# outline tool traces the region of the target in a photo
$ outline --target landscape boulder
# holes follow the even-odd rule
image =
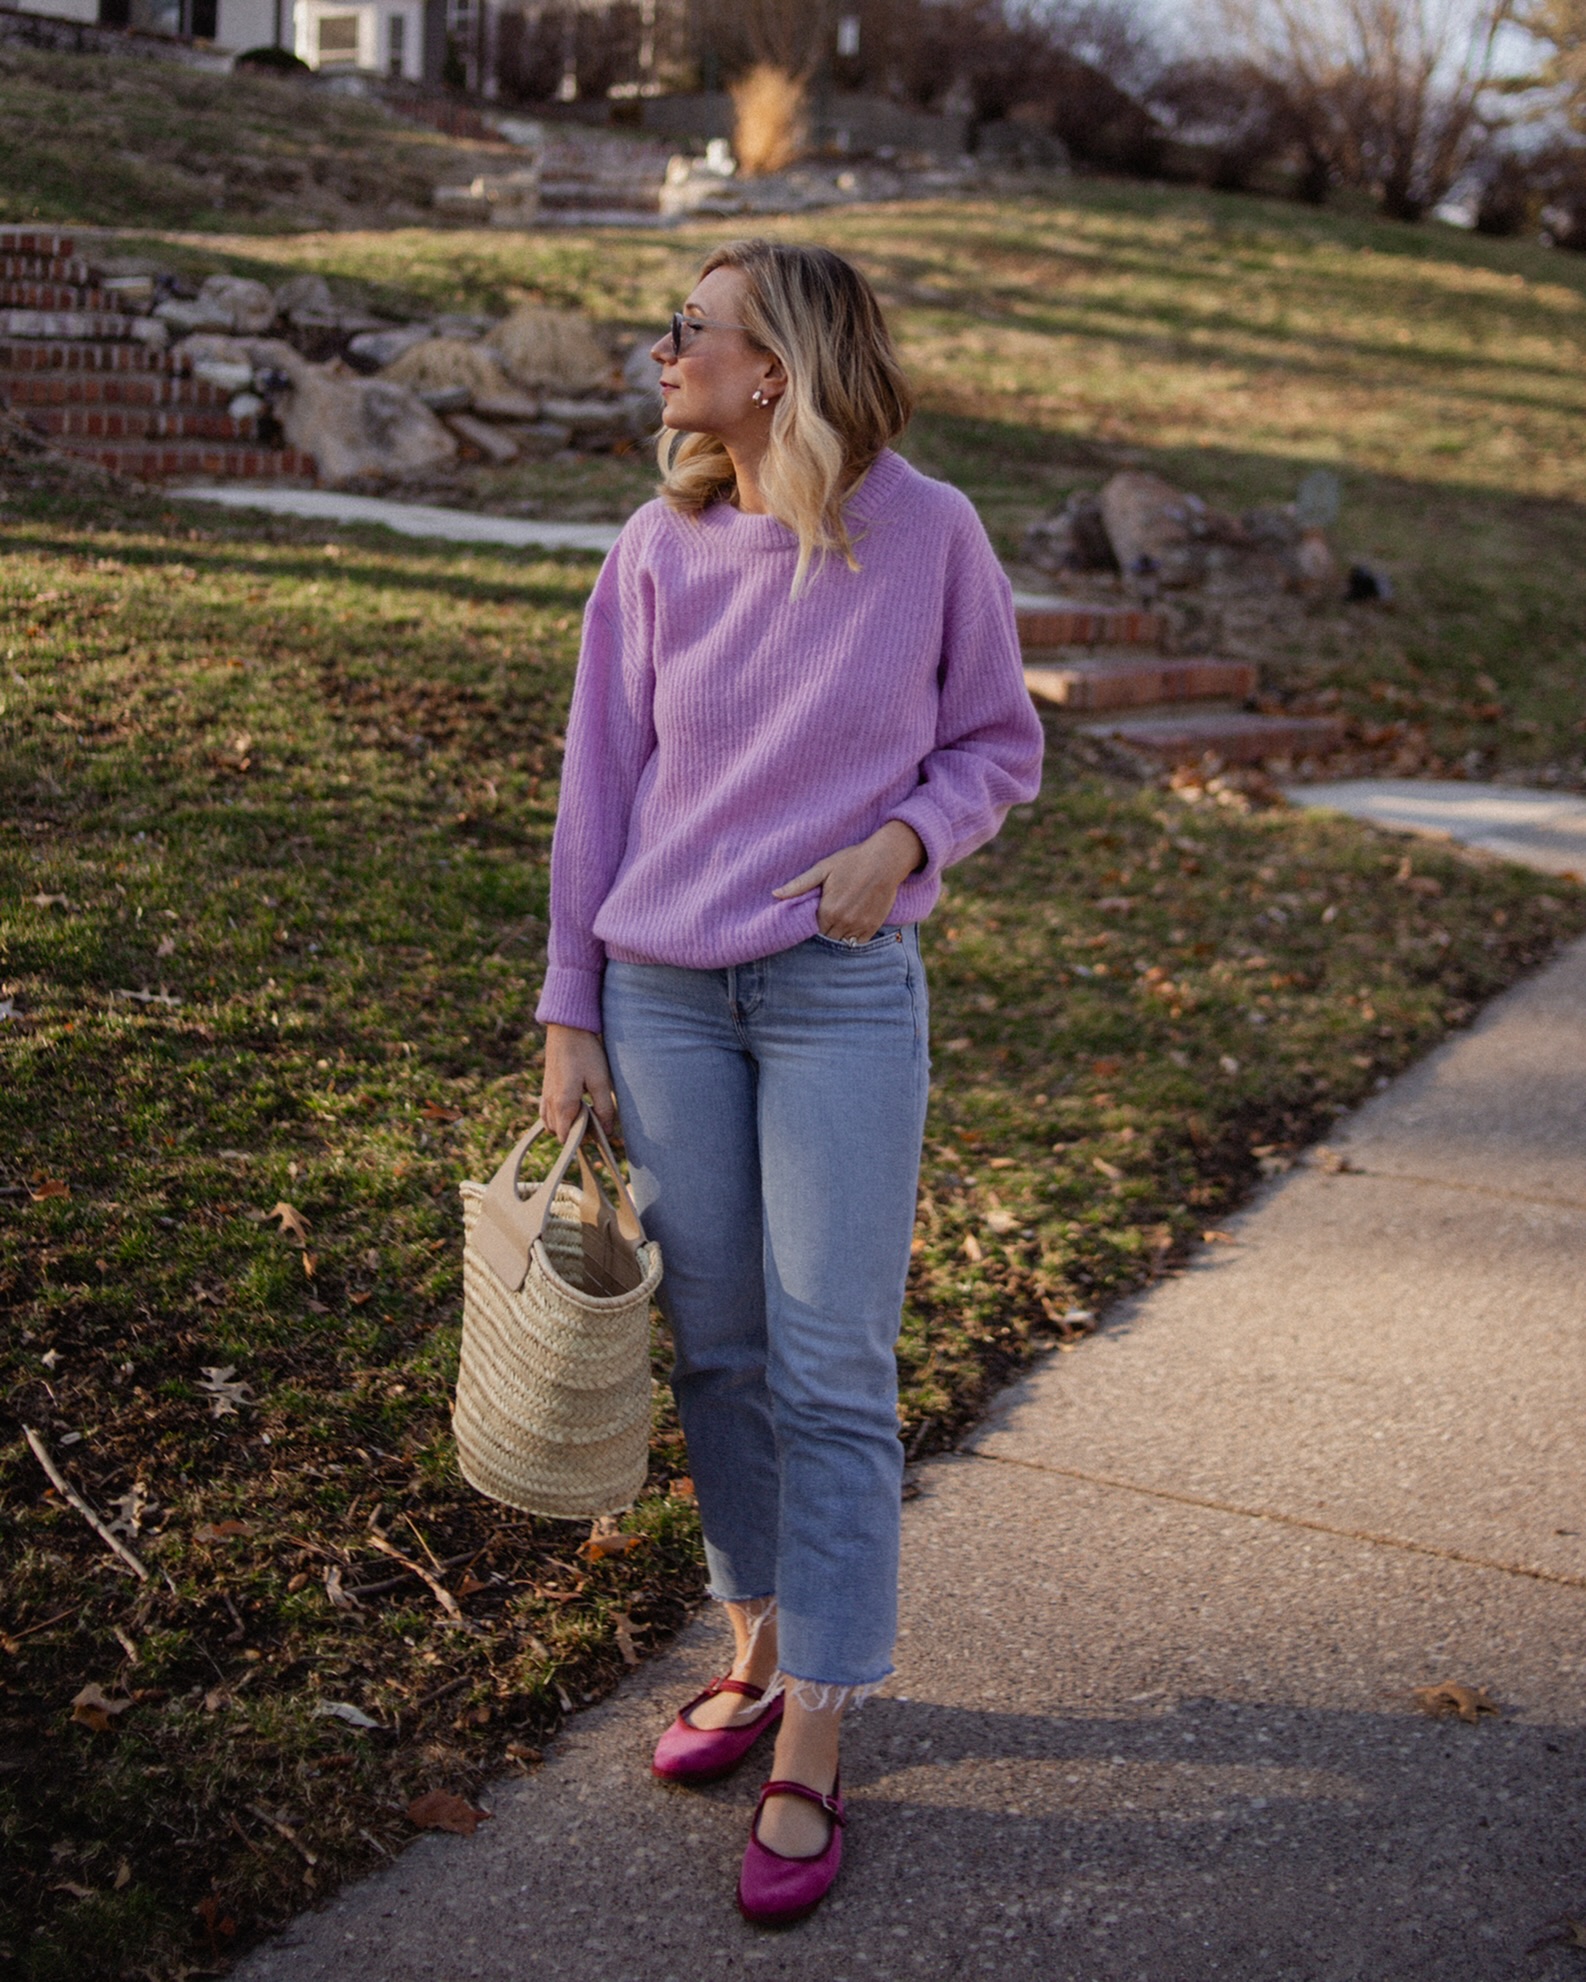
[[[277,287],[274,293],[274,303],[279,313],[291,321],[301,311],[317,317],[335,314],[336,306],[327,281],[322,275],[309,273],[292,277]]]
[[[288,443],[315,456],[321,481],[331,487],[372,477],[398,479],[431,471],[455,459],[457,439],[410,388],[385,378],[363,378],[340,361],[300,367],[277,411]]]
[[[392,329],[363,332],[353,337],[347,347],[346,356],[357,368],[367,372],[379,371],[392,364],[407,351],[435,335],[434,327],[425,323],[407,325]]]
[[[523,392],[505,372],[495,351],[489,345],[450,337],[430,337],[413,343],[382,370],[381,377],[408,387],[424,397],[463,390],[468,397],[460,404],[485,409],[498,405],[514,417],[534,419],[539,412],[538,400]]]
[[[595,391],[611,383],[612,361],[588,320],[577,313],[525,305],[495,328],[490,341],[510,376],[521,386],[566,395],[579,395]]]
[[[1111,477],[1100,492],[1099,509],[1117,564],[1128,580],[1171,589],[1201,584],[1206,577],[1207,510],[1200,498],[1180,490],[1157,475],[1141,470],[1125,470]]]
[[[1061,511],[1032,523],[1025,533],[1023,552],[1025,560],[1036,568],[1058,576],[1068,572],[1117,570],[1118,566],[1096,494],[1089,492],[1078,492],[1070,496]]]
[[[168,298],[153,313],[177,333],[207,330],[252,334],[267,330],[275,320],[277,312],[275,298],[264,284],[245,278],[217,274],[206,279],[195,299]]]

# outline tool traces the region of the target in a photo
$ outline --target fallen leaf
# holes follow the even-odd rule
[[[461,1119],[462,1111],[432,1101],[425,1103],[420,1112],[427,1119],[440,1123],[451,1123]]]
[[[150,1499],[145,1482],[137,1481],[129,1492],[119,1496],[114,1503],[117,1517],[108,1524],[112,1532],[124,1534],[128,1539],[136,1539],[140,1533],[144,1519],[158,1505]]]
[[[343,1584],[342,1570],[339,1565],[332,1564],[325,1570],[324,1585],[327,1597],[334,1608],[358,1612],[362,1607]]]
[[[676,1479],[671,1483],[670,1490],[672,1497],[687,1501],[695,1501],[696,1491],[692,1478],[684,1476]]]
[[[634,1640],[631,1619],[626,1613],[618,1612],[613,1615],[615,1643],[626,1666],[633,1668],[641,1662]]]
[[[231,1703],[231,1693],[223,1686],[216,1686],[205,1693],[203,1703],[206,1712],[212,1714]]]
[[[351,1293],[348,1297],[351,1304],[360,1307],[366,1304],[372,1297],[372,1290]]]
[[[378,1730],[382,1724],[351,1703],[340,1701],[322,1701],[315,1706],[314,1713],[317,1717],[334,1717],[355,1728],[369,1730]]]
[[[234,1518],[229,1518],[219,1522],[206,1522],[193,1531],[193,1540],[207,1542],[224,1540],[232,1537],[248,1535],[251,1531],[248,1523]]]
[[[315,1257],[305,1249],[301,1255],[301,1261],[304,1274],[306,1278],[313,1279],[316,1272],[317,1263]]]
[[[289,1236],[300,1248],[308,1245],[308,1223],[295,1207],[284,1201],[279,1201],[265,1216],[279,1221],[279,1227],[283,1236]]]
[[[1219,1067],[1226,1075],[1237,1075],[1240,1070],[1240,1062],[1232,1055],[1224,1054],[1219,1057]]]
[[[985,1220],[987,1227],[995,1234],[1002,1236],[1016,1229],[1019,1223],[1018,1217],[1009,1211],[998,1209],[987,1213]]]
[[[1104,912],[1127,913],[1131,911],[1134,905],[1133,898],[1120,895],[1100,897],[1094,903],[1095,908]]]
[[[122,1891],[132,1878],[132,1872],[129,1861],[124,1857],[118,1863],[117,1869],[113,1880],[113,1890]]]
[[[577,1553],[589,1562],[598,1562],[609,1556],[622,1556],[639,1547],[643,1539],[639,1534],[593,1534],[581,1545]]]
[[[248,1406],[252,1400],[252,1387],[247,1381],[234,1381],[235,1366],[205,1366],[197,1388],[209,1395],[212,1415],[216,1419],[236,1414],[238,1405]]]
[[[1125,1173],[1117,1166],[1101,1157],[1097,1156],[1092,1158],[1092,1167],[1104,1176],[1114,1181],[1120,1181]]]
[[[0,1023],[19,1018],[21,1015],[12,999],[8,997],[0,1000]]]
[[[463,1836],[473,1836],[480,1822],[489,1819],[493,1813],[474,1807],[464,1798],[453,1793],[437,1789],[425,1793],[408,1804],[406,1813],[409,1821],[419,1829],[440,1830]]]
[[[54,1891],[62,1891],[80,1900],[86,1900],[96,1896],[95,1889],[70,1880],[61,1880],[53,1883],[50,1889]]]
[[[1241,1242],[1232,1234],[1220,1229],[1209,1229],[1202,1232],[1202,1239],[1204,1243],[1220,1243],[1230,1245],[1237,1245]]]
[[[1328,1174],[1340,1174],[1348,1172],[1352,1167],[1347,1157],[1326,1145],[1319,1145],[1312,1153],[1311,1161],[1315,1167]]]
[[[540,1749],[515,1741],[507,1743],[504,1751],[508,1759],[515,1760],[524,1763],[539,1763],[543,1758]]]
[[[58,1198],[67,1199],[71,1198],[71,1188],[65,1180],[40,1173],[36,1173],[34,1182],[29,1186],[30,1197],[35,1202]]]
[[[1499,1716],[1503,1708],[1482,1688],[1475,1688],[1459,1682],[1447,1681],[1438,1684],[1415,1688],[1413,1696],[1423,1711],[1436,1718],[1453,1714],[1468,1724],[1477,1724],[1483,1715]]]
[[[177,946],[174,936],[166,935],[161,940],[156,949],[156,958],[167,958],[175,953]]]
[[[90,1682],[75,1695],[72,1702],[72,1721],[88,1726],[94,1732],[104,1733],[110,1729],[113,1717],[126,1711],[135,1704],[130,1698],[115,1699],[108,1697],[97,1683]]]
[[[1122,1070],[1123,1062],[1116,1058],[1101,1058],[1092,1063],[1091,1071],[1094,1076],[1101,1079],[1111,1079]]]
[[[465,1571],[456,1588],[455,1594],[460,1598],[465,1598],[488,1588],[488,1584],[477,1578],[470,1572]]]
[[[941,1050],[950,1053],[959,1053],[969,1050],[972,1043],[969,1037],[961,1036],[944,1042]]]
[[[961,1250],[973,1263],[980,1263],[984,1257],[984,1250],[974,1233],[968,1233],[964,1238],[961,1245]]]
[[[68,897],[63,894],[49,894],[40,892],[29,898],[31,904],[41,909],[46,909],[57,906],[65,908],[69,906]]]

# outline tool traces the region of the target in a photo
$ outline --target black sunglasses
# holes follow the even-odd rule
[[[673,362],[678,361],[682,355],[685,341],[684,332],[706,327],[746,329],[743,325],[698,317],[687,317],[681,312],[673,312],[670,324],[670,336]]]

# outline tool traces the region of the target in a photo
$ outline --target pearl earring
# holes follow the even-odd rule
[[[752,395],[752,404],[763,407],[769,403],[761,389],[757,388]]]

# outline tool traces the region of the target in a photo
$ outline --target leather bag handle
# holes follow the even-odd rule
[[[547,1127],[539,1118],[508,1155],[484,1191],[470,1243],[508,1292],[520,1290],[526,1278],[533,1249],[541,1236],[556,1193],[576,1157],[580,1165],[584,1187],[581,1217],[595,1225],[611,1214],[583,1152],[583,1143],[592,1128],[614,1184],[617,1201],[615,1216],[619,1232],[632,1245],[644,1243],[642,1225],[606,1135],[586,1104],[581,1110],[548,1176],[526,1201],[518,1193],[518,1178],[526,1153]]]

